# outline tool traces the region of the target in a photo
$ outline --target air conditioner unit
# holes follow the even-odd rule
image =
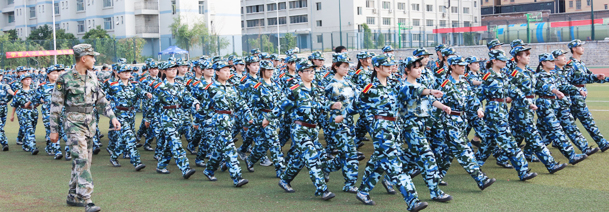
[[[445,18],[446,17],[446,13],[442,13],[442,18]]]
[[[389,13],[392,13],[394,11],[391,9],[389,9]]]
[[[377,13],[376,9],[372,9],[372,13],[375,14]]]
[[[407,11],[405,10],[402,11],[404,12],[402,13],[407,14]]]

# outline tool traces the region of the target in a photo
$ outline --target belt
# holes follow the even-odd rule
[[[315,124],[311,124],[300,121],[294,121],[294,123],[295,123],[302,126],[310,128],[316,128],[317,125]]]
[[[176,109],[180,108],[180,105],[172,105],[168,106],[163,106],[163,109]]]
[[[451,110],[450,115],[461,116],[463,113],[464,112],[458,111],[452,111]]]
[[[394,117],[386,116],[374,115],[374,119],[377,119],[391,121],[396,121],[396,118]]]
[[[224,110],[215,110],[216,113],[223,114],[232,114],[232,111]]]
[[[492,101],[501,102],[507,102],[507,99],[503,98],[491,98],[488,100]]]
[[[582,84],[577,84],[575,85],[574,86],[582,88],[586,86]]]
[[[20,106],[20,108],[25,109],[33,109],[32,106],[24,107],[26,106]]]
[[[556,99],[556,97],[554,96],[538,96],[539,98],[548,99]]]
[[[136,109],[133,107],[128,107],[116,106],[116,109],[126,111],[130,111]]]
[[[534,98],[536,96],[533,95],[529,95],[531,96],[525,96],[525,98]]]
[[[66,107],[65,110],[67,112],[83,113],[88,114],[93,112],[94,107],[90,106],[92,107]]]
[[[268,109],[261,109],[258,111],[265,112],[272,112],[272,110]]]

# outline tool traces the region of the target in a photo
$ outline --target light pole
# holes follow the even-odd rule
[[[595,32],[594,19],[594,15],[593,4],[594,4],[593,0],[590,0],[591,12],[591,40],[595,40]]]
[[[278,54],[281,54],[280,47],[280,41],[279,24],[279,13],[278,15],[279,8],[279,4],[278,6],[279,0],[276,0],[276,4],[277,6],[276,10],[277,20],[277,34],[278,50]]]
[[[55,12],[54,1],[52,1],[52,3],[51,7],[53,8],[52,11],[53,29],[53,41],[54,51],[56,51],[56,33]],[[57,64],[57,56],[55,53],[54,58],[54,64]]]
[[[340,39],[340,43],[341,47],[343,45],[342,42],[342,22],[341,7],[341,0],[339,0],[339,31]]]

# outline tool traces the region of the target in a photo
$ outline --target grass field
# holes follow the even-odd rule
[[[243,176],[251,182],[242,188],[233,187],[228,173],[218,171],[216,183],[208,181],[202,173],[203,168],[196,168],[198,172],[188,180],[184,180],[173,160],[168,168],[172,173],[168,175],[157,174],[154,170],[156,163],[151,152],[140,151],[147,168],[137,173],[126,159],[119,159],[123,167],[115,168],[110,165],[108,152],[103,151],[94,157],[92,171],[95,184],[93,199],[104,211],[308,211],[404,211],[406,207],[401,195],[388,195],[380,184],[370,195],[377,202],[377,206],[365,206],[356,199],[354,194],[342,192],[343,178],[339,171],[331,174],[329,189],[337,194],[331,201],[323,201],[313,195],[314,188],[305,169],[301,172],[292,184],[297,193],[288,194],[276,185],[278,181],[272,167],[255,166],[256,172],[250,173],[244,169]],[[421,200],[430,202],[428,211],[609,211],[609,152],[596,154],[576,166],[571,165],[554,175],[549,174],[541,163],[528,164],[532,169],[540,174],[537,178],[526,182],[519,182],[515,170],[499,168],[491,157],[483,168],[488,175],[497,179],[495,184],[481,193],[474,181],[455,161],[445,180],[449,185],[441,188],[455,199],[448,203],[431,202],[428,190],[420,176],[413,178]],[[64,160],[57,161],[43,153],[33,156],[23,151],[15,143],[18,127],[17,122],[8,122],[5,128],[11,151],[0,153],[0,211],[82,211],[83,208],[67,207],[65,201],[69,181],[71,163]],[[589,106],[601,131],[609,137],[609,85],[591,85],[589,89]],[[44,148],[44,128],[40,120],[36,133],[39,149]],[[557,161],[569,162],[557,149],[549,147]],[[361,149],[368,157],[372,151],[372,143],[368,143]],[[106,133],[108,119],[103,118],[99,126]],[[581,129],[592,146],[596,145],[580,125]],[[364,169],[365,161],[360,164],[360,180]],[[194,155],[188,155],[192,166],[194,162]],[[107,144],[106,136],[101,143]]]

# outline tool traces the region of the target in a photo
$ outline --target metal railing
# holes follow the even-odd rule
[[[136,2],[134,5],[134,9],[137,10],[158,10],[158,1],[156,0],[141,0],[143,1]]]

